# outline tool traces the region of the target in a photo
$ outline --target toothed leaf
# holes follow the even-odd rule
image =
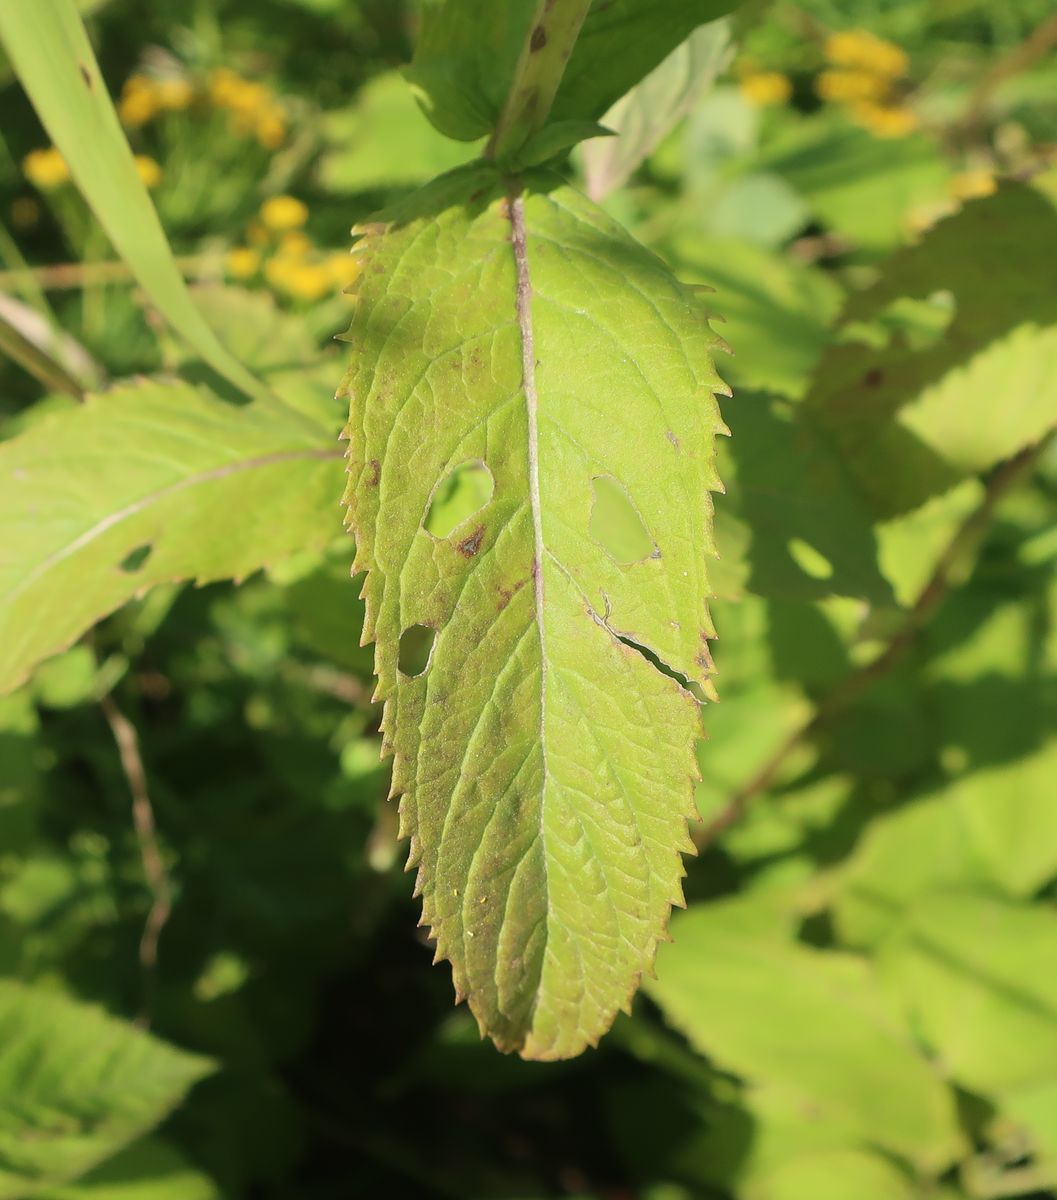
[[[169,1044],[99,1010],[41,987],[28,987],[7,979],[0,981],[0,1035],[4,1051],[0,1061],[0,1195],[7,1200],[40,1195],[43,1190],[78,1177],[165,1119],[196,1083],[216,1070],[212,1061]]]
[[[696,296],[589,202],[546,173],[535,174],[522,194],[508,196],[493,169],[480,163],[439,180],[363,231],[363,268],[352,331],[349,506],[367,607],[365,638],[375,640],[378,694],[386,700],[384,728],[426,923],[484,1031],[502,1048],[533,1058],[568,1058],[598,1040],[651,964],[672,903],[678,903],[700,712],[691,692],[656,663],[703,687],[709,675],[706,559],[711,552],[714,434],[722,428],[712,392],[723,389],[708,353],[715,342]],[[493,482],[485,504],[442,539],[429,531],[431,505],[463,463],[487,468]],[[401,634],[435,630],[435,643],[418,676],[400,671]]]
[[[17,685],[39,660],[67,646],[89,626],[150,586],[176,580],[238,578],[309,545],[324,545],[339,529],[335,497],[340,494],[341,464],[335,434],[292,417],[222,402],[203,390],[179,383],[148,382],[124,386],[34,424],[24,433],[0,446],[0,507],[6,527],[0,564],[0,691]]]

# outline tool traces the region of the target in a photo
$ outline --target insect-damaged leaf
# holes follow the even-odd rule
[[[714,434],[722,428],[712,392],[723,389],[708,353],[716,343],[696,297],[595,207],[548,174],[533,175],[523,193],[509,193],[491,166],[477,164],[438,181],[361,231],[364,262],[352,332],[349,505],[367,606],[364,638],[374,639],[387,748],[395,752],[394,782],[428,925],[483,1030],[502,1048],[537,1058],[567,1057],[597,1041],[650,965],[672,902],[678,902],[700,713],[692,694],[654,662],[702,685],[709,675],[706,557],[710,553]],[[495,483],[487,503],[442,539],[424,528],[435,492],[465,462],[483,463]],[[599,479],[622,491],[646,530],[651,553],[624,563],[597,540],[592,519]],[[417,624],[437,631],[424,671],[412,678],[398,671],[400,635]]]

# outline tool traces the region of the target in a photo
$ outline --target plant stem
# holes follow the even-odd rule
[[[43,290],[69,290],[100,284],[134,282],[134,274],[123,261],[104,261],[64,263],[0,272],[0,291],[18,288],[27,277]],[[196,278],[208,274],[220,264],[217,255],[199,255],[179,258],[175,260],[182,274],[188,278]]]
[[[522,47],[507,100],[485,152],[487,158],[501,160],[522,147],[532,133],[544,125],[582,25],[591,6],[591,0],[538,0],[530,30]]]
[[[140,940],[139,957],[143,986],[142,1009],[136,1023],[149,1027],[153,1003],[159,937],[171,913],[171,888],[158,843],[156,826],[136,729],[120,709],[111,694],[107,692],[99,702],[116,743],[122,768],[132,797],[132,818],[145,875],[152,899]]]
[[[770,787],[789,758],[799,746],[853,704],[905,656],[922,628],[936,611],[949,592],[957,566],[979,542],[988,529],[999,501],[1032,470],[1057,431],[1052,429],[1044,437],[1000,465],[992,474],[981,502],[959,527],[939,558],[928,581],[918,596],[901,627],[876,657],[853,672],[819,703],[814,714],[785,738],[744,784],[732,793],[723,809],[694,834],[694,842],[699,850],[705,849],[742,817],[752,801]]]

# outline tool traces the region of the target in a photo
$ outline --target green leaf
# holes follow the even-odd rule
[[[699,723],[697,703],[671,672],[704,686],[709,676],[706,556],[711,552],[709,489],[716,489],[712,442],[720,423],[712,393],[723,389],[708,354],[715,342],[696,297],[597,209],[549,175],[535,176],[526,193],[508,196],[493,170],[482,164],[439,180],[368,228],[351,340],[349,501],[367,607],[365,638],[373,639],[388,748],[395,751],[394,782],[428,924],[481,1026],[502,1048],[537,1058],[567,1057],[598,1040],[650,964],[671,904],[678,901]],[[479,461],[490,470],[495,488],[484,507],[442,540],[423,528],[433,493],[460,464]],[[653,549],[638,562],[621,563],[591,532],[596,479],[619,487],[646,529]],[[413,679],[398,670],[401,635],[423,625],[437,633],[426,671]]]
[[[474,157],[474,148],[454,143],[435,129],[425,117],[401,73],[394,71],[378,75],[357,92],[354,102],[346,108],[324,115],[323,132],[327,146],[319,162],[319,178],[323,187],[332,192],[352,193],[419,184]]]
[[[969,1089],[986,1094],[1051,1081],[1057,1071],[1057,974],[1047,967],[1057,959],[1057,913],[1049,906],[1024,904],[973,891],[952,889],[923,895],[908,913],[899,931],[886,943],[881,961],[886,974],[899,989],[924,1040],[938,1053],[950,1078]]]
[[[721,509],[717,535],[721,555],[744,555],[748,558],[746,587],[757,594],[809,599],[835,594],[862,597],[878,602],[891,601],[891,590],[877,566],[877,546],[870,513],[843,461],[798,408],[765,395],[740,392],[726,409],[733,437],[721,447],[721,474],[727,484],[728,502]]]
[[[873,819],[841,874],[833,912],[842,940],[852,945],[870,946],[879,943],[899,923],[907,906],[925,893],[949,885],[968,885],[985,882],[987,873],[971,841],[969,832],[949,796],[939,795],[915,801]],[[1003,801],[1007,793],[999,793],[995,799]]]
[[[778,931],[750,928],[731,918],[737,903],[698,905],[672,923],[673,945],[662,950],[658,960],[658,979],[647,988],[669,1020],[720,1067],[782,1091],[821,1119],[858,1132],[861,1139],[900,1155],[925,1170],[940,1170],[954,1158],[960,1143],[951,1096],[916,1049],[909,1033],[886,1001],[868,962],[848,955],[824,952],[790,942]]]
[[[584,24],[559,88],[552,110],[553,119],[598,119],[622,96],[643,79],[698,27],[735,11],[741,0],[594,0]]]
[[[106,88],[81,18],[72,0],[6,0],[0,7],[0,37],[20,80],[50,136],[66,160],[75,181],[115,247],[160,312],[214,369],[246,394],[261,396],[261,385],[221,345],[193,303],[172,254],[145,185],[139,178],[131,151]]]
[[[191,1087],[214,1069],[210,1060],[179,1050],[95,1009],[44,990],[0,980],[0,1040],[5,1048],[0,1064],[0,1196],[8,1200],[37,1194],[42,1188],[76,1178],[156,1124],[169,1113]]]
[[[294,416],[229,405],[188,384],[146,382],[122,386],[34,425],[22,435],[0,445],[0,509],[5,515],[5,536],[0,568],[0,688],[12,688],[43,658],[67,646],[91,624],[154,584],[183,579],[242,578],[263,565],[303,548],[323,545],[335,535],[342,470],[337,448],[326,433]]]
[[[514,157],[510,166],[518,170],[544,164],[582,142],[589,140],[614,137],[614,131],[595,122],[570,120],[552,123],[545,126],[532,135]]]
[[[763,390],[798,400],[807,389],[813,371],[830,338],[830,327],[840,308],[844,293],[831,274],[739,239],[704,236],[694,231],[681,233],[663,245],[666,252],[674,259],[681,278],[708,285],[716,290],[706,301],[722,320],[721,333],[735,351],[725,370],[733,386]]]
[[[816,217],[833,231],[850,239],[853,246],[875,257],[904,243],[913,210],[948,199],[945,185],[949,171],[933,139],[920,134],[898,139],[879,139],[835,114],[814,114],[773,143],[762,155],[758,166],[782,177],[802,195]]]
[[[839,449],[877,514],[890,517],[906,511],[1033,443],[1057,422],[1057,302],[1045,257],[1036,248],[1057,241],[1057,212],[1050,198],[1032,187],[1006,182],[994,196],[975,201],[890,260],[877,283],[851,300],[842,317],[846,329],[878,318],[901,297],[925,300],[938,293],[948,293],[955,312],[944,333],[917,348],[898,332],[881,347],[852,342],[832,346],[822,359],[805,406]]]
[[[606,112],[602,123],[618,135],[615,139],[585,147],[584,154],[587,193],[598,202],[625,182],[690,108],[725,66],[732,52],[730,22],[721,18],[694,31],[639,83]]]
[[[490,134],[498,121],[520,53],[536,13],[537,0],[516,0],[498,7],[489,0],[422,0],[419,33],[407,76],[424,111],[437,129],[456,140],[472,141]]]
[[[786,1162],[744,1194],[747,1200],[801,1200],[809,1196],[814,1200],[845,1200],[849,1195],[861,1200],[914,1200],[922,1194],[907,1175],[881,1156],[864,1150],[837,1150],[796,1156]]]
[[[147,1137],[136,1142],[71,1184],[49,1188],[40,1195],[40,1200],[221,1200],[221,1193],[213,1181],[190,1165],[184,1157],[165,1143],[155,1138]]]
[[[519,0],[499,6],[487,0],[423,0],[420,32],[408,77],[426,113],[437,128],[451,137],[468,142],[492,133],[499,119],[521,51],[544,7],[538,0]],[[595,0],[579,35],[552,110],[554,120],[597,120],[615,101],[655,67],[699,25],[731,12],[738,0]]]

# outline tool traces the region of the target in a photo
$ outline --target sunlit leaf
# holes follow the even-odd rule
[[[501,1047],[539,1058],[568,1057],[599,1038],[651,962],[671,904],[677,901],[699,719],[696,700],[653,657],[690,682],[706,684],[711,670],[706,609],[714,435],[720,424],[712,393],[722,388],[708,354],[714,341],[696,297],[588,202],[547,175],[536,177],[526,192],[511,196],[490,168],[479,165],[444,178],[367,228],[352,342],[349,500],[367,601],[366,637],[373,639],[389,749],[395,750],[394,783],[429,926],[482,1027]],[[423,527],[434,491],[460,463],[484,463],[495,487],[484,508],[442,540]],[[655,550],[622,564],[591,525],[599,478],[631,504]],[[400,637],[415,625],[437,631],[423,674],[411,679],[397,671]]]

